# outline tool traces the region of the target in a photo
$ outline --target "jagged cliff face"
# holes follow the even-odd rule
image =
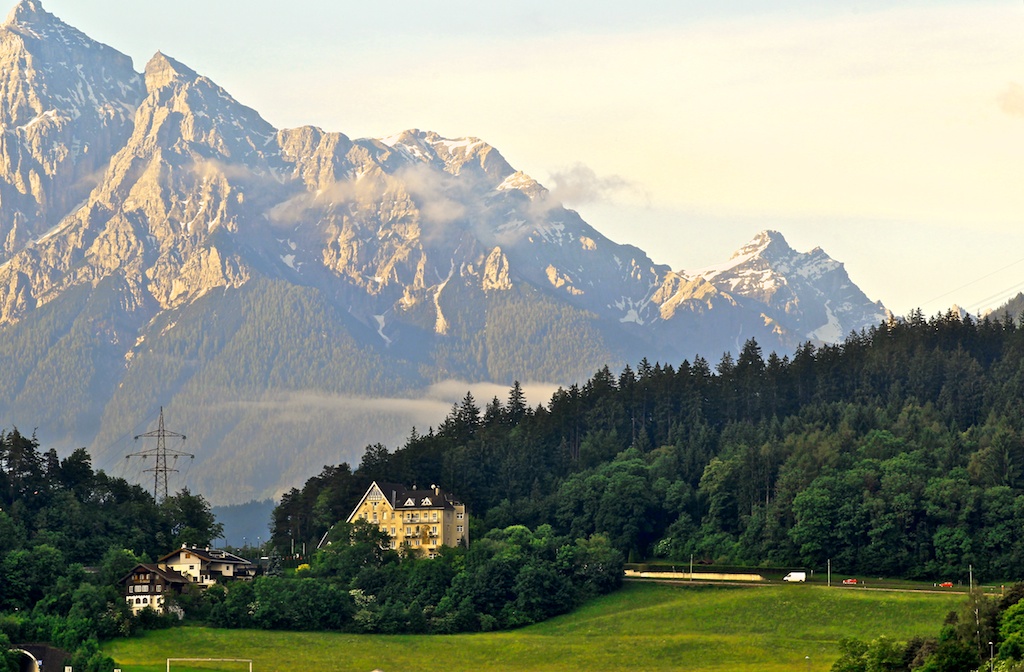
[[[278,130],[209,79],[160,52],[137,74],[127,57],[85,36],[44,11],[37,0],[21,0],[0,31],[0,334],[0,426],[29,423],[72,446],[124,435],[160,404],[198,414],[192,431],[220,461],[238,463],[246,446],[282,430],[268,419],[262,397],[313,390],[318,394],[397,394],[449,376],[467,380],[580,380],[601,366],[737,352],[747,338],[756,337],[765,350],[790,350],[805,340],[828,342],[881,320],[885,309],[869,301],[825,252],[796,253],[777,232],[764,232],[721,267],[688,272],[654,264],[642,250],[610,241],[481,140],[410,130],[383,139],[355,139],[312,127]],[[288,442],[308,445],[310,468],[289,475],[292,485],[325,463],[338,461],[336,437],[352,435],[352,423],[306,437],[313,422],[289,426]],[[219,501],[275,494],[286,465],[261,463],[272,475]],[[369,435],[348,450],[382,438]],[[401,420],[402,435],[413,421]]]
[[[132,132],[83,206],[60,223],[57,233],[39,241],[0,269],[0,320],[11,322],[77,284],[97,282],[114,273],[124,278],[134,305],[170,310],[220,287],[239,287],[257,273],[313,284],[334,283],[354,314],[385,336],[389,327],[378,318],[427,325],[442,336],[452,323],[442,308],[442,294],[455,283],[472,285],[484,292],[511,290],[515,276],[600,313],[641,302],[655,284],[659,271],[641,251],[609,242],[573,213],[549,201],[546,189],[513,170],[494,148],[475,138],[448,140],[433,133],[409,131],[385,139],[352,141],[343,135],[309,127],[278,131],[213,83],[165,55],[157,54],[145,68],[146,95],[135,111]]]
[[[134,110],[144,94],[141,80],[128,57],[93,40],[44,11],[36,0],[23,0],[11,12],[0,29],[0,153],[0,263],[61,220],[89,194],[113,154],[131,133]]]

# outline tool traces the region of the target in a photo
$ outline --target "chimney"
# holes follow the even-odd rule
[[[436,484],[431,486],[431,487],[434,492],[435,496],[440,496],[441,492],[440,486],[439,488]]]

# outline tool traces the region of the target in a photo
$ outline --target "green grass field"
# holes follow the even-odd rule
[[[109,642],[104,648],[125,672],[164,672],[167,658],[253,658],[253,672],[369,672],[375,669],[396,672],[443,669],[448,672],[515,671],[575,671],[740,670],[775,671],[828,670],[838,654],[837,643],[842,636],[870,640],[883,634],[903,641],[915,635],[936,636],[946,613],[963,602],[963,595],[837,589],[807,584],[763,587],[682,586],[629,583],[619,592],[594,601],[577,612],[517,631],[447,636],[386,636],[222,630],[187,627],[149,633],[145,637]],[[170,672],[204,671],[247,672],[247,666],[240,664],[174,664]]]

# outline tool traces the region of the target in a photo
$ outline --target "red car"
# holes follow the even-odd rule
[[[858,583],[858,579],[854,578],[847,578],[842,581],[843,585],[857,585]]]
[[[953,583],[948,581],[939,584],[939,587],[947,588],[951,588],[953,587]]]

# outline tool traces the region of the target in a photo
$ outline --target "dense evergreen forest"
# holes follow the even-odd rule
[[[345,519],[372,479],[418,484],[437,483],[469,503],[475,537],[513,525],[550,525],[556,533],[577,539],[600,533],[631,559],[660,558],[749,565],[804,566],[854,574],[941,580],[966,578],[969,566],[984,581],[1012,581],[1024,570],[1024,430],[1024,329],[1010,317],[975,321],[951,313],[927,319],[918,311],[827,347],[801,346],[792,357],[765,356],[756,342],[748,340],[736,358],[726,353],[715,366],[700,358],[675,365],[643,361],[616,374],[604,367],[583,385],[559,390],[546,406],[528,407],[517,382],[504,400],[496,398],[480,406],[468,393],[438,428],[411,433],[405,445],[392,451],[379,444],[368,446],[358,469],[333,465],[286,494],[274,512],[271,539],[283,553],[295,542],[314,544],[333,522]]]

